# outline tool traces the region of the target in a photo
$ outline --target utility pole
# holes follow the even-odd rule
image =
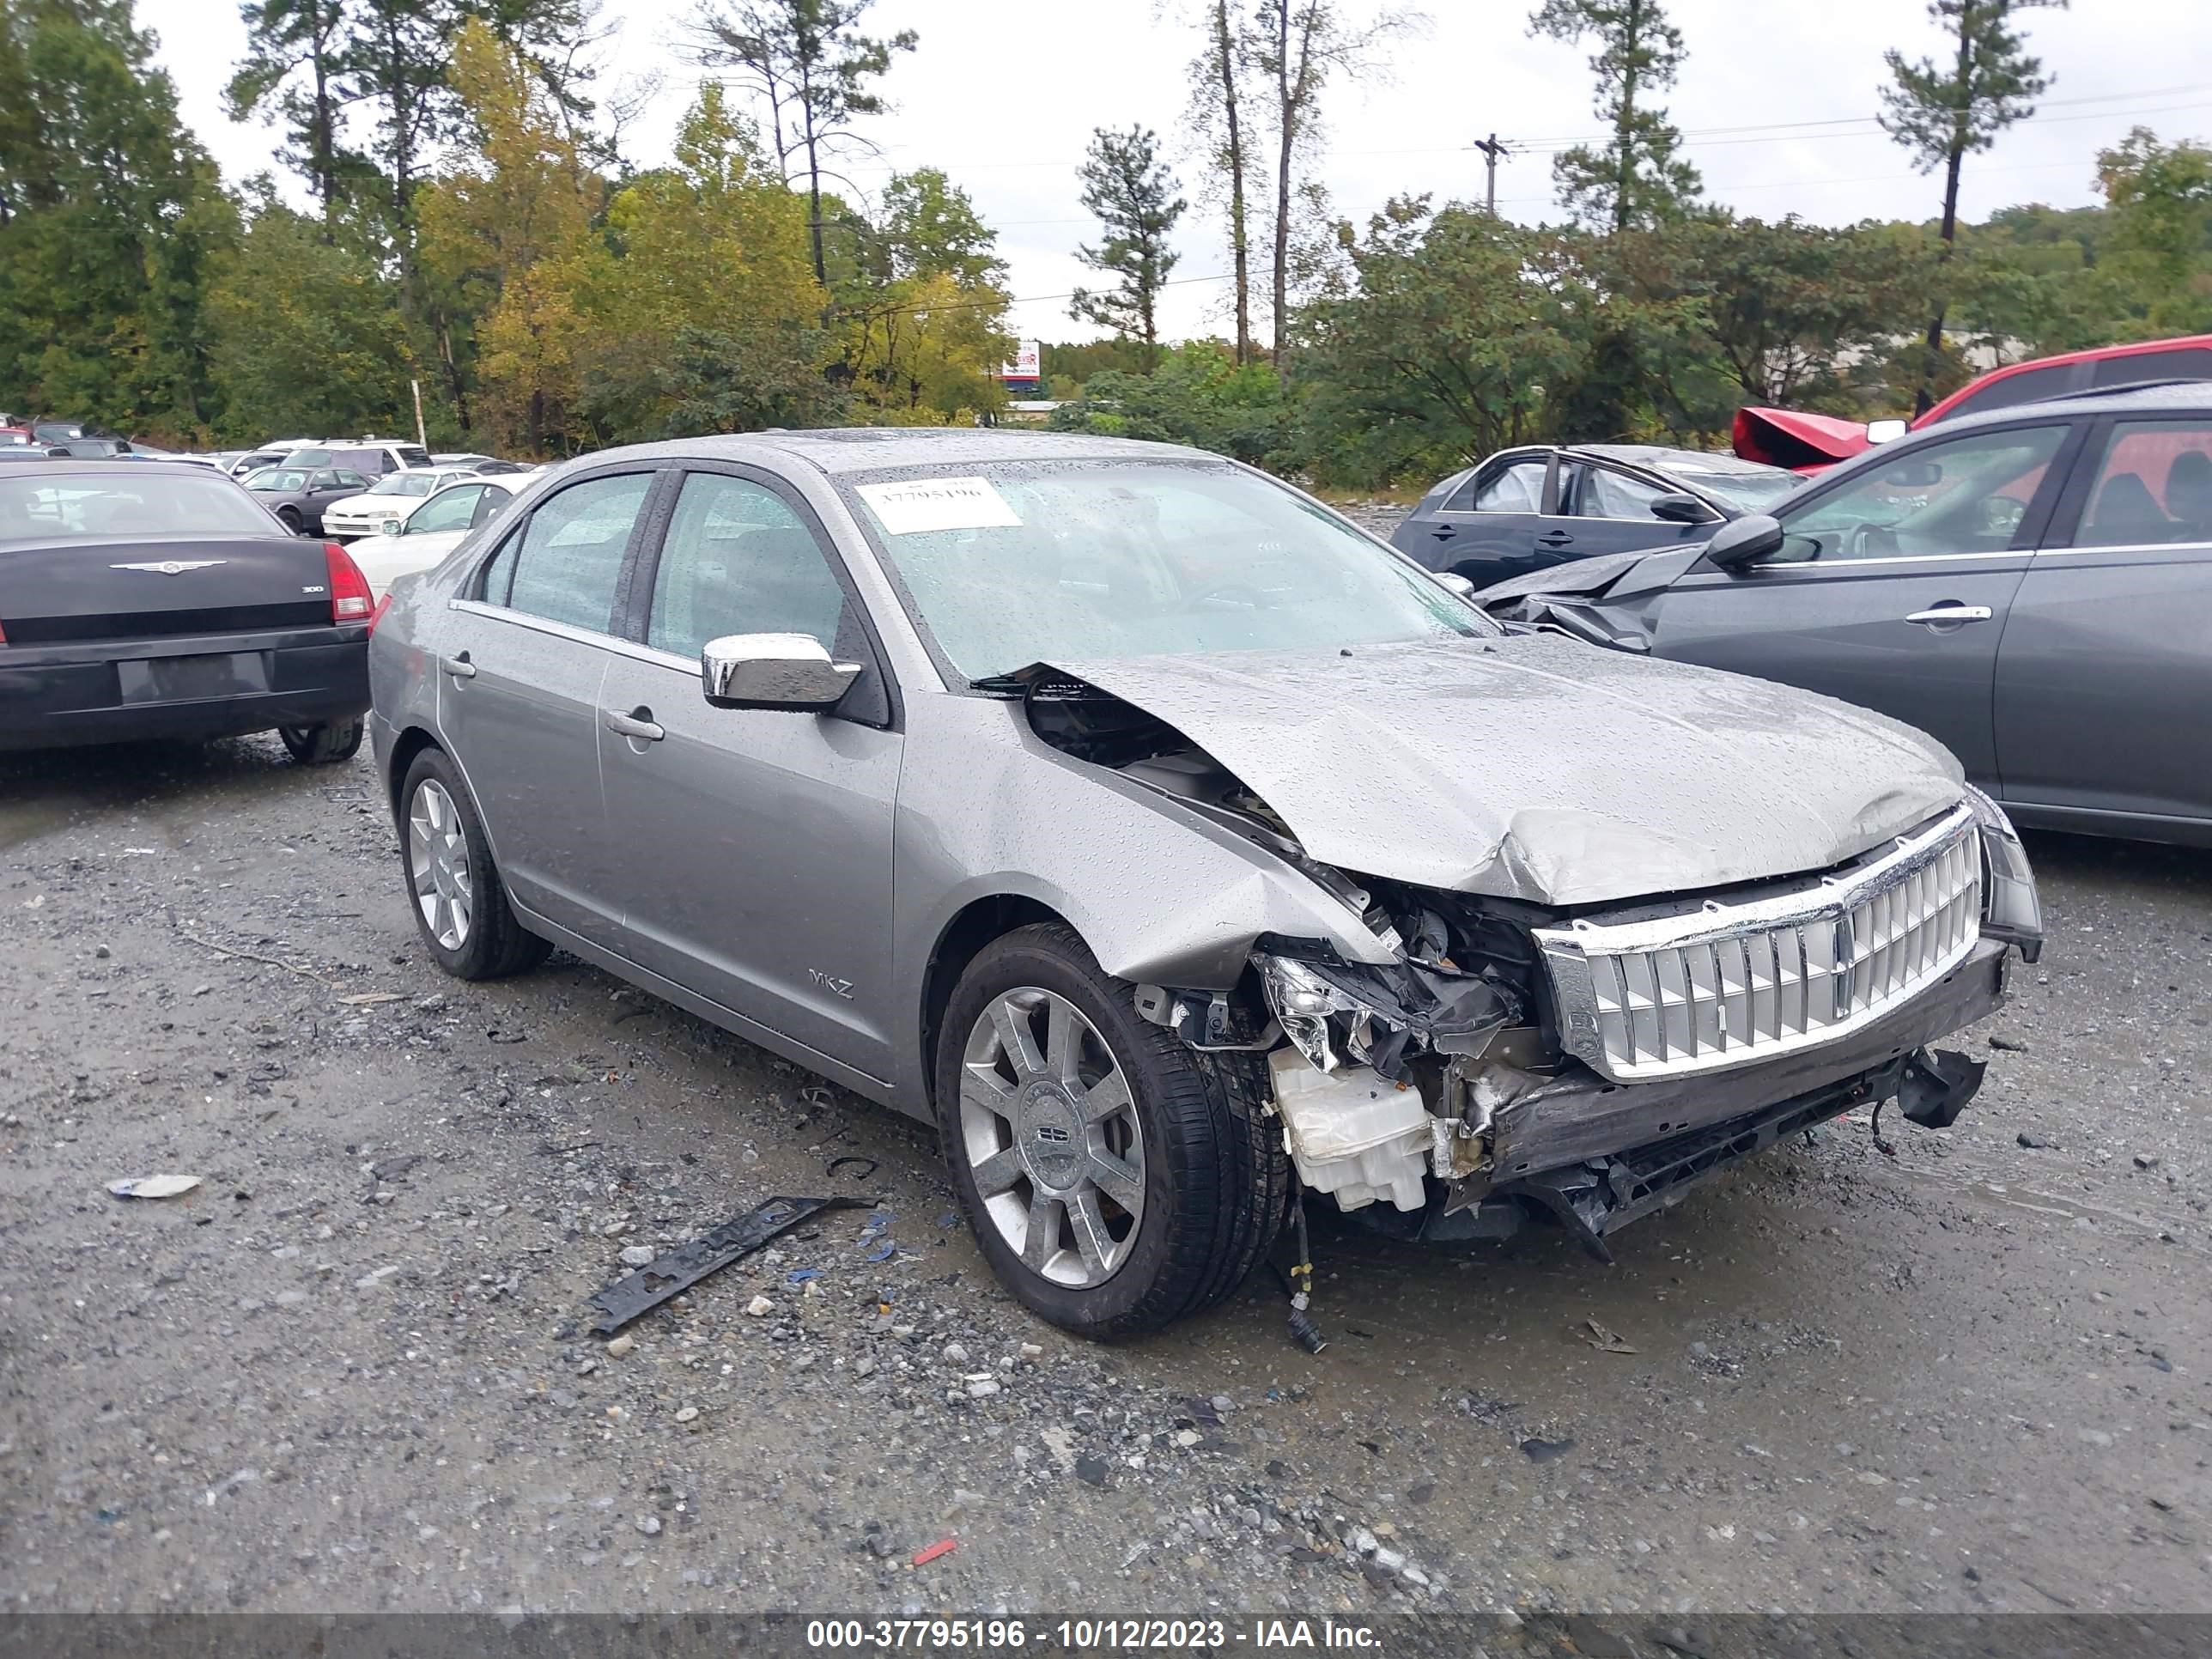
[[[1473,147],[1485,154],[1486,178],[1486,210],[1493,218],[1496,215],[1496,185],[1497,170],[1499,161],[1510,152],[1510,145],[1500,141],[1493,131],[1484,140],[1476,140]]]

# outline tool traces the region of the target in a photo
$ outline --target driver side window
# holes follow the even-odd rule
[[[2052,424],[1967,435],[1914,448],[1859,475],[1796,513],[1782,514],[1787,537],[1772,562],[1831,562],[1872,558],[1926,557],[2008,550],[2069,427]]]

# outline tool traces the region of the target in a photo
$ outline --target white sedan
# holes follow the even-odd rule
[[[323,518],[324,533],[332,539],[345,541],[356,538],[392,534],[434,495],[453,484],[475,476],[469,468],[410,468],[385,475],[366,492],[338,500],[325,509]]]
[[[492,479],[464,476],[414,507],[395,532],[374,535],[352,544],[348,552],[369,582],[374,601],[380,605],[398,577],[435,567],[474,527],[501,514],[532,474],[507,474]]]

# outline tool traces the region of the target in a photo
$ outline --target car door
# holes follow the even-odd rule
[[[503,540],[456,602],[455,647],[439,661],[439,721],[444,741],[462,766],[513,896],[526,909],[611,949],[617,944],[621,899],[611,872],[619,858],[659,856],[659,848],[612,848],[607,836],[599,774],[598,730],[601,685],[613,656],[623,574],[658,475],[653,470],[626,470],[584,477],[540,501]]]
[[[1998,654],[1996,685],[1996,743],[2007,800],[2061,810],[2212,820],[2212,733],[2203,712],[2212,704],[2212,416],[2104,420],[2089,439],[2084,464],[2021,581]]]
[[[1917,441],[1787,501],[1777,513],[1787,533],[1783,549],[1769,561],[1735,573],[1693,564],[1657,602],[1653,653],[1820,690],[1923,728],[1951,750],[1973,780],[1994,789],[1999,783],[1994,715],[1995,665],[2007,613],[2081,438],[2077,422],[2049,420]]]
[[[600,692],[599,738],[611,843],[619,849],[626,953],[643,967],[873,1078],[889,1077],[896,1017],[889,981],[893,817],[902,745],[864,619],[830,541],[797,495],[765,472],[730,466],[684,474],[656,555],[637,575],[638,647],[613,659]],[[835,715],[713,708],[703,700],[699,655],[710,639],[754,633],[803,633],[867,669]]]
[[[1717,519],[1694,525],[1660,520],[1650,510],[1650,503],[1666,495],[1684,493],[1599,460],[1560,457],[1557,512],[1542,519],[1534,535],[1540,556],[1559,562],[1608,553],[1682,545],[1702,541],[1711,535]]]
[[[1403,538],[1393,538],[1396,545],[1431,570],[1459,573],[1480,587],[1532,568],[1536,518],[1545,504],[1551,458],[1548,451],[1516,451],[1494,456],[1417,525],[1409,525]]]

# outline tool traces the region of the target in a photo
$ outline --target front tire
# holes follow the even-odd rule
[[[441,969],[459,979],[478,981],[507,976],[538,965],[551,949],[548,942],[524,929],[510,907],[480,820],[452,762],[440,749],[427,748],[415,758],[402,784],[400,823],[403,872],[417,927]]]
[[[296,537],[305,533],[303,519],[298,511],[289,506],[278,507],[276,515],[289,532]]]
[[[1149,1332],[1213,1305],[1235,1291],[1272,1246],[1285,1213],[1290,1166],[1262,1115],[1267,1076],[1256,1055],[1200,1054],[1134,1012],[1132,985],[1103,973],[1078,935],[1058,923],[1023,927],[986,946],[964,971],[945,1012],[935,1059],[935,1109],[960,1204],[992,1269],[1020,1301],[1046,1320],[1079,1334],[1107,1340]]]
[[[277,727],[277,734],[294,763],[303,765],[332,764],[349,760],[359,751],[365,731],[364,718],[357,716],[344,720],[302,726]]]

